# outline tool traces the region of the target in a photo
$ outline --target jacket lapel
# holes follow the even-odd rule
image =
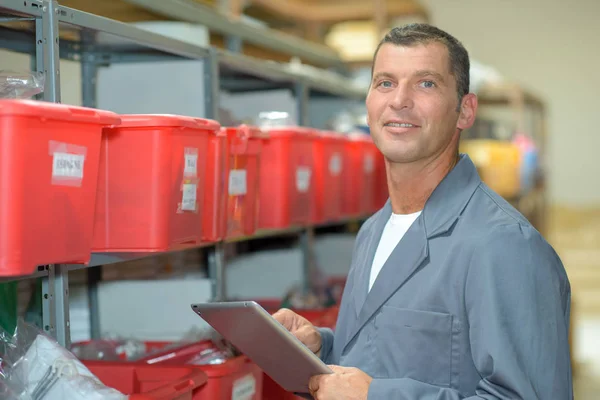
[[[423,263],[428,258],[428,243],[424,228],[423,217],[419,216],[392,252],[382,268],[372,288],[368,291],[369,274],[363,277],[363,281],[358,284],[365,287],[359,291],[364,293],[366,298],[358,314],[358,321],[349,332],[344,347],[349,343],[376,312],[413,274]],[[371,264],[375,253],[369,260]],[[378,238],[373,247],[377,247]],[[370,267],[361,269],[370,271]]]
[[[356,273],[354,274],[352,294],[354,310],[356,317],[358,317],[367,297],[368,291],[368,286],[371,268],[377,248],[385,226],[391,215],[392,211],[389,199],[375,218],[374,222],[365,235],[364,243],[358,244],[358,248],[356,253]]]

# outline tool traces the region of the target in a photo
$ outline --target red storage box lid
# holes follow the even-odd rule
[[[330,131],[319,131],[319,136],[324,139],[334,141],[341,141],[345,140],[345,136],[339,133]]]
[[[295,137],[303,135],[311,136],[315,136],[319,133],[316,129],[312,128],[297,126],[291,126],[289,127],[283,127],[269,128],[264,130],[269,134],[270,138],[271,137],[295,136]]]
[[[113,125],[120,123],[120,118],[118,114],[108,111],[91,108],[81,107],[48,102],[43,101],[27,100],[0,99],[0,116],[21,116],[50,119],[83,123],[89,123],[101,125]]]
[[[361,133],[351,133],[346,135],[347,140],[356,141],[373,142],[372,138],[370,135]]]
[[[268,138],[269,134],[257,127],[245,125],[241,125],[236,127],[224,127],[223,129],[225,133],[229,138],[236,137],[248,139],[261,139]]]
[[[121,116],[121,123],[116,127],[186,127],[196,129],[205,129],[213,131],[216,131],[220,129],[220,124],[216,121],[208,119],[199,118],[184,116],[165,114],[126,114]]]

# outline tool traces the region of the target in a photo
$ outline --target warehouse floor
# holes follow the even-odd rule
[[[576,210],[560,208],[553,208],[549,222],[547,238],[556,249],[564,263],[572,286],[573,298],[573,306],[572,333],[575,376],[575,398],[579,400],[597,400],[600,392],[600,216],[600,210]]]

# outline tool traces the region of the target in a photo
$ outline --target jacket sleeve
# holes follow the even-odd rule
[[[334,332],[329,328],[317,328],[317,329],[321,335],[322,345],[320,356],[321,360],[326,364],[332,364],[331,358],[332,354],[334,338]]]
[[[532,227],[515,224],[497,228],[480,242],[473,254],[465,282],[464,300],[468,318],[468,326],[473,360],[481,378],[475,390],[476,395],[468,397],[451,388],[442,388],[409,379],[374,379],[370,387],[368,399],[428,400],[450,400],[495,399],[560,400],[573,398],[568,333],[570,310],[570,286],[563,266],[555,252]]]

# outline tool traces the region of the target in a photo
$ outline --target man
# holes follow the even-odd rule
[[[389,195],[388,203],[362,226],[357,238],[335,334],[330,330],[318,328],[289,310],[280,310],[275,317],[333,369],[334,373],[313,377],[308,385],[316,400],[375,399],[437,400],[486,399],[567,400],[573,398],[568,338],[570,287],[564,268],[555,252],[521,214],[482,183],[469,157],[458,153],[460,132],[473,124],[477,109],[477,97],[469,92],[469,55],[462,45],[449,34],[427,24],[415,24],[393,29],[380,44],[374,56],[372,82],[366,101],[369,125],[374,142],[385,157]]]

